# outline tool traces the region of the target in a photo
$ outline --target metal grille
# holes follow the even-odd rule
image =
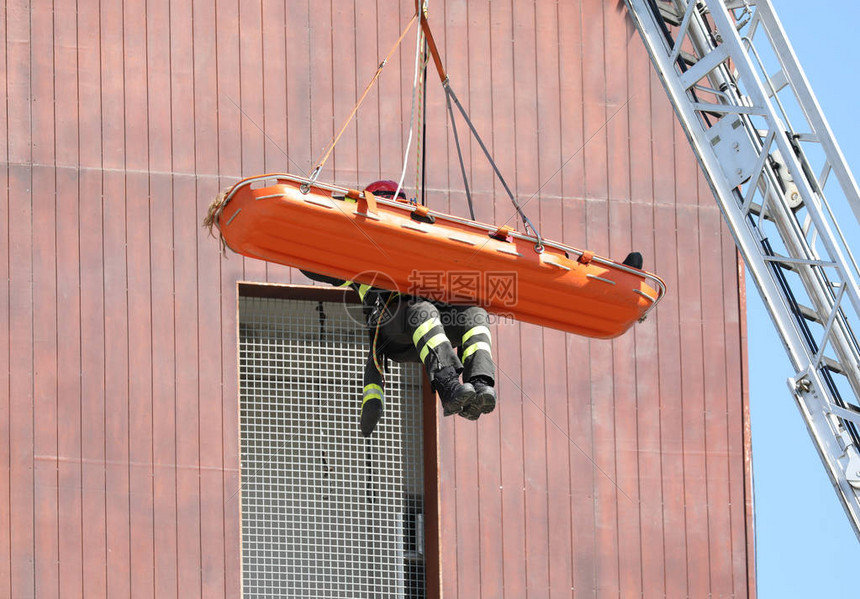
[[[360,306],[306,301],[240,297],[240,414],[243,590],[245,599],[279,597],[424,597],[423,522],[423,478],[420,370],[416,364],[393,365],[386,376],[385,415],[371,438],[362,438],[358,427],[363,368],[367,353],[367,337]]]

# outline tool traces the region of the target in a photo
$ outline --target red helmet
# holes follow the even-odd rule
[[[398,186],[397,182],[390,180],[378,180],[366,186],[365,191],[368,191],[375,195],[388,198],[393,198]],[[398,198],[407,199],[405,194],[401,187],[401,189]]]

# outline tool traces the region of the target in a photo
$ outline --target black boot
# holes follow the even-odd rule
[[[641,270],[643,265],[643,258],[640,252],[632,252],[628,254],[622,264]]]
[[[439,396],[443,407],[444,416],[460,413],[465,405],[473,402],[475,397],[475,388],[469,383],[461,383],[457,372],[451,367],[445,367],[435,376],[432,384]]]
[[[361,407],[360,424],[360,429],[363,436],[367,437],[371,435],[375,429],[383,413],[383,404],[381,398],[373,397],[363,403]]]
[[[483,376],[475,376],[470,381],[474,388],[476,393],[474,401],[464,406],[460,414],[463,417],[470,420],[477,420],[481,414],[487,414],[494,410],[496,403],[496,394],[493,385],[493,381]]]

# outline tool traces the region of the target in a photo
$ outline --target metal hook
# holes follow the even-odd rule
[[[300,186],[300,192],[304,195],[309,193],[311,185],[316,182],[321,170],[321,165],[317,165],[314,169],[308,178],[307,181]]]

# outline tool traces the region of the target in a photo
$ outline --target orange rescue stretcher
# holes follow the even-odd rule
[[[444,301],[480,305],[492,313],[593,338],[613,338],[623,333],[655,307],[665,293],[665,284],[657,276],[588,252],[518,232],[444,214],[405,201],[377,198],[371,193],[316,182],[286,174],[267,174],[242,180],[217,199],[210,212],[210,222],[217,227],[226,246],[239,254],[339,278]]]

